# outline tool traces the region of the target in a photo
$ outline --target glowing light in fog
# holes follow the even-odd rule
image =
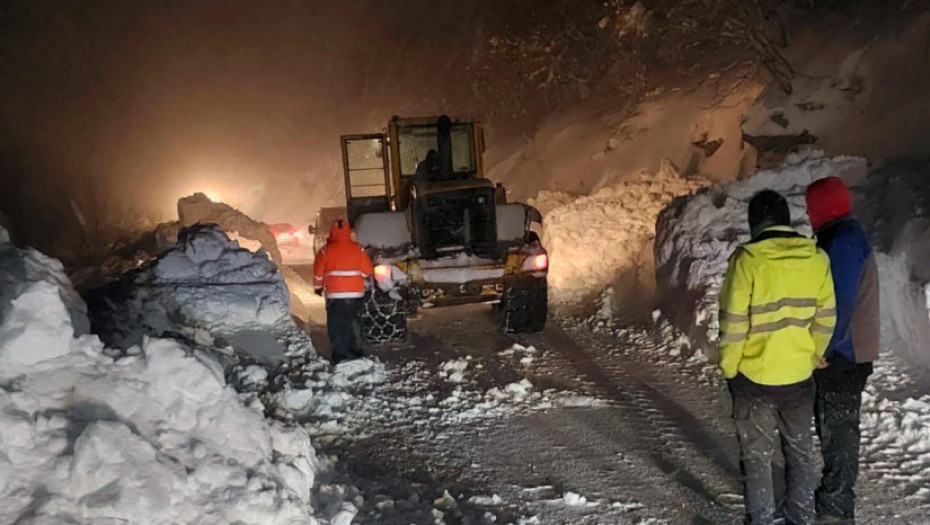
[[[215,203],[219,203],[223,201],[221,197],[217,192],[209,190],[199,190],[199,192],[204,194],[209,200]]]

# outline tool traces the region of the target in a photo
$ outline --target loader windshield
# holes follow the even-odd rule
[[[421,125],[419,126],[403,126],[398,128],[398,142],[401,172],[403,176],[412,176],[416,174],[418,165],[426,160],[430,151],[438,151],[438,131],[436,125]],[[474,132],[472,124],[453,124],[451,128],[451,136],[453,171],[460,175],[470,175],[476,172]]]

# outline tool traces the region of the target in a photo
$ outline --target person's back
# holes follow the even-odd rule
[[[351,231],[347,222],[339,219],[332,227],[327,244],[320,250],[314,262],[314,290],[326,298],[327,328],[334,362],[361,356],[359,326],[360,313],[367,283],[373,271],[372,262],[362,247],[351,238]]]
[[[809,378],[832,333],[832,286],[829,260],[826,254],[817,248],[813,240],[803,237],[787,226],[777,226],[767,229],[749,243],[742,245],[733,256],[733,273],[721,295],[721,368],[729,379],[741,373],[755,383],[767,385],[785,385],[799,382]]]
[[[314,264],[314,288],[323,288],[326,299],[347,298],[360,298],[364,296],[365,286],[365,280],[371,275],[372,265],[370,259],[361,246],[351,238],[351,230],[347,222],[343,220],[338,220],[333,224],[326,244],[317,255]]]
[[[837,311],[836,329],[825,354],[825,366],[814,374],[817,387],[816,421],[823,457],[823,474],[816,495],[816,505],[818,517],[838,523],[855,524],[855,485],[858,474],[860,435],[860,410],[863,391],[879,353],[880,339],[880,314],[877,264],[868,237],[860,224],[850,216],[852,209],[851,196],[842,180],[834,176],[815,181],[806,191],[808,213],[819,244],[830,256],[836,295]]]
[[[746,523],[753,525],[770,525],[774,523],[775,504],[771,464],[776,428],[781,439],[786,462],[787,488],[785,515],[787,522],[794,525],[811,525],[814,517],[813,443],[812,434],[814,390],[812,375],[829,342],[835,321],[834,295],[829,259],[811,240],[796,233],[790,226],[790,212],[785,199],[773,191],[763,191],[753,197],[748,208],[752,240],[738,248],[731,258],[724,285],[720,292],[719,339],[720,365],[733,398],[733,416],[740,445],[740,464],[744,479],[744,500],[746,508]]]

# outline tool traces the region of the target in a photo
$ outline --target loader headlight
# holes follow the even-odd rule
[[[377,265],[374,269],[374,275],[377,281],[390,281],[392,272],[390,265]]]
[[[547,254],[539,254],[528,257],[524,262],[522,270],[529,271],[544,271],[548,269],[549,262]]]

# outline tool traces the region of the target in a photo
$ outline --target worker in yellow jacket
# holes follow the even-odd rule
[[[786,200],[776,192],[767,189],[755,195],[749,203],[750,242],[739,246],[730,259],[726,279],[720,294],[719,341],[720,365],[733,397],[733,414],[740,443],[747,525],[769,525],[775,522],[775,507],[771,462],[776,428],[780,435],[786,463],[787,499],[784,512],[787,524],[808,525],[814,523],[814,469],[812,429],[815,394],[812,372],[820,365],[832,335],[836,314],[830,259],[812,240],[797,233],[790,225],[790,211]]]

